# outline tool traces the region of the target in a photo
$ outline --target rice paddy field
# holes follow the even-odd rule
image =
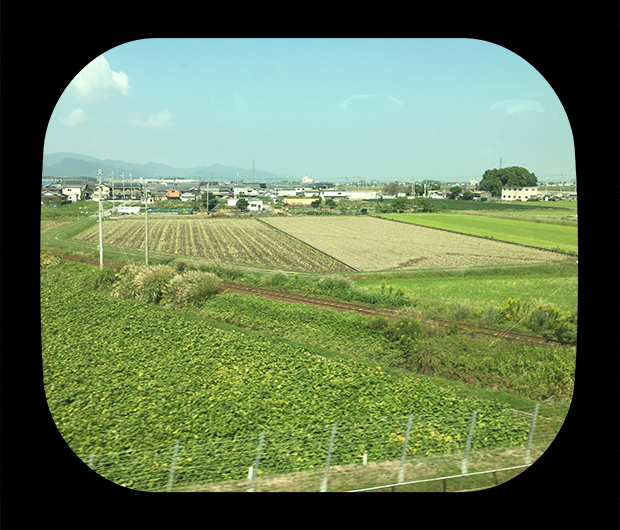
[[[360,271],[443,268],[532,263],[566,260],[568,256],[537,249],[517,246],[498,241],[493,241],[445,231],[440,231],[410,223],[398,223],[376,217],[356,216],[339,216],[335,217],[279,217],[267,218],[263,222],[281,230]],[[416,217],[420,214],[413,214],[409,217]]]
[[[537,223],[526,220],[514,218],[504,218],[447,213],[434,214],[430,213],[416,214],[381,214],[380,217],[412,224],[493,239],[576,254],[578,253],[577,226],[569,226],[547,223]]]

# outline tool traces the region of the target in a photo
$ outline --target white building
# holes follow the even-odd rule
[[[328,198],[337,199],[347,198],[350,192],[345,191],[341,190],[321,190],[320,192],[320,196],[324,199]]]
[[[350,200],[369,200],[377,198],[377,192],[375,191],[353,190],[351,191],[347,191],[346,194]]]
[[[250,187],[234,187],[233,189],[233,193],[234,197],[238,197],[241,194],[248,196],[257,196],[258,192],[254,189]]]
[[[70,202],[75,202],[80,200],[82,189],[81,187],[62,187],[61,193],[67,196],[67,200]]]
[[[125,206],[119,206],[118,209],[118,213],[121,214],[136,214],[140,213],[140,207],[138,206],[131,206],[133,207]]]
[[[535,186],[503,186],[502,189],[501,199],[509,201],[527,201],[531,197],[536,197],[538,194],[538,188]]]
[[[312,183],[313,181],[313,179],[309,178],[307,174],[302,180],[303,183]]]
[[[262,199],[257,201],[248,201],[248,209],[251,211],[262,211],[263,209],[263,203]]]

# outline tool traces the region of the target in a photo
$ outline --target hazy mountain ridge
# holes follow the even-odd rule
[[[152,162],[141,164],[130,163],[121,160],[99,159],[85,155],[73,153],[51,153],[43,156],[42,173],[43,177],[80,177],[84,176],[97,177],[100,168],[105,179],[112,173],[120,180],[125,173],[125,178],[129,178],[129,173],[136,179],[141,177],[150,178],[160,177],[165,178],[191,178],[203,180],[211,179],[219,181],[252,180],[252,169],[231,167],[217,163],[210,166],[199,166],[188,168],[174,168],[165,164]],[[267,171],[255,170],[255,180],[266,181],[281,180],[289,178],[300,179],[300,176],[293,177],[288,175],[280,174],[276,175]]]

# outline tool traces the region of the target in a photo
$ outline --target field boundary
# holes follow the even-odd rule
[[[282,230],[278,228],[273,226],[261,219],[255,218],[256,220],[285,235],[295,240],[329,258],[345,266],[355,272],[361,272],[361,271],[338,259],[324,252],[313,246]]]
[[[495,241],[528,248],[561,254],[573,257],[578,257],[578,254],[565,251],[549,249],[547,248],[530,245],[497,239],[490,237],[475,235],[442,228],[426,226],[399,220],[382,217],[380,213],[372,216],[378,218],[389,221],[428,228],[434,230],[438,230],[456,234],[484,239],[490,241]]]

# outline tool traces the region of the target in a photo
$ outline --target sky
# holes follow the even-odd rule
[[[278,175],[340,181],[375,180],[386,181],[480,179],[486,169],[513,166],[523,166],[541,179],[551,176],[573,181],[576,174],[573,135],[564,107],[546,79],[524,59],[502,46],[476,39],[143,39],[122,44],[103,53],[70,78],[50,118],[43,153],[68,152],[140,164],[156,161],[181,168],[219,164],[243,168],[252,167]]]

